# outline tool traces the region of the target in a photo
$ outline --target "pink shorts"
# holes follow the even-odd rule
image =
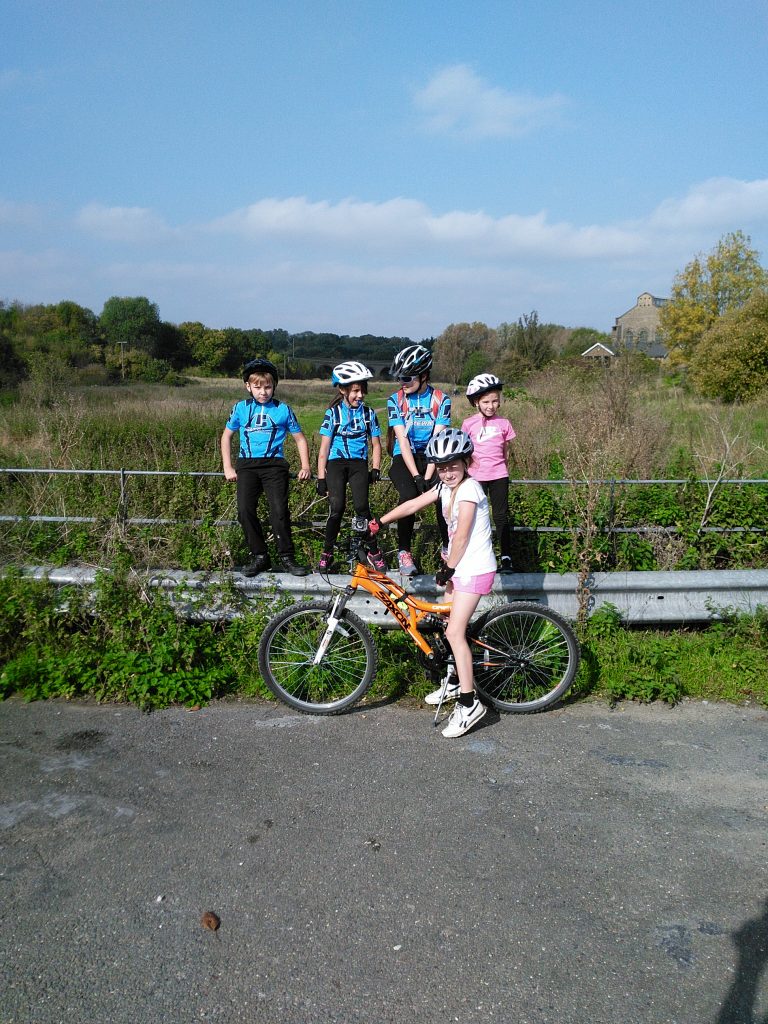
[[[459,592],[482,595],[486,595],[491,592],[496,573],[490,572],[460,580],[454,576],[451,581],[453,585],[454,592]]]

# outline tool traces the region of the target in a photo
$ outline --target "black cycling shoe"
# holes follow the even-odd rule
[[[309,575],[311,571],[308,567],[299,564],[292,558],[282,556],[280,559],[279,565],[282,570],[294,576],[301,577]]]
[[[263,572],[268,571],[271,567],[271,562],[268,555],[263,554],[255,556],[252,563],[241,570],[241,575],[248,577],[254,577]]]

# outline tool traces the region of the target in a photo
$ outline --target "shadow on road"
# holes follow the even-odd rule
[[[768,1014],[758,1019],[754,1016],[758,982],[768,960],[768,900],[766,898],[762,916],[749,920],[731,936],[737,950],[738,960],[733,983],[716,1020],[716,1024],[768,1024]]]

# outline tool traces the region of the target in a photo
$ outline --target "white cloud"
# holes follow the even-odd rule
[[[437,212],[416,198],[397,197],[378,202],[354,199],[314,202],[303,196],[265,198],[215,220],[172,226],[152,209],[89,204],[67,219],[59,211],[0,201],[5,252],[0,252],[3,297],[28,302],[57,301],[66,296],[97,310],[109,294],[145,294],[159,303],[164,319],[200,319],[212,326],[259,324],[301,329],[402,334],[438,333],[452,319],[479,319],[495,324],[536,307],[544,319],[606,327],[645,289],[664,295],[674,275],[696,251],[709,250],[724,232],[740,229],[753,236],[758,249],[768,236],[768,180],[713,179],[693,185],[684,196],[669,198],[633,221],[592,224],[553,219],[548,213],[493,215],[484,210],[458,209]]]
[[[34,228],[43,226],[44,216],[42,208],[38,205],[27,203],[14,203],[0,199],[0,225],[30,227]]]
[[[87,234],[110,241],[143,244],[168,240],[178,234],[177,230],[169,227],[162,218],[149,209],[138,207],[108,206],[94,202],[83,207],[75,216],[75,225]]]
[[[549,223],[544,212],[527,216],[512,214],[497,219],[481,211],[452,211],[438,216],[420,201],[399,198],[378,203],[362,202],[349,198],[335,204],[326,201],[310,202],[305,196],[286,199],[265,199],[212,222],[208,229],[217,233],[235,233],[253,241],[271,238],[295,243],[352,246],[364,253],[385,250],[412,253],[417,249],[441,250],[450,256],[452,247],[459,246],[476,254],[498,258],[535,253],[555,258],[582,257],[593,258],[639,251],[645,244],[638,231],[617,226],[594,226],[579,227],[566,223]]]
[[[467,65],[457,64],[436,72],[425,87],[414,93],[414,103],[423,116],[425,128],[432,133],[452,135],[468,139],[520,137],[550,122],[566,103],[565,97],[555,94],[544,98],[522,93],[511,93],[499,87],[491,85],[479,76]]]
[[[708,228],[730,230],[740,226],[743,222],[768,219],[768,179],[745,181],[722,177],[710,179],[692,186],[687,195],[681,199],[667,199],[658,206],[651,216],[649,222],[652,228],[664,230]]]

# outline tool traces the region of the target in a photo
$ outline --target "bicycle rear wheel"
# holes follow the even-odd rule
[[[564,695],[574,680],[581,659],[577,638],[569,625],[560,615],[537,603],[515,602],[488,612],[473,628],[469,637],[473,658],[476,689],[498,710],[521,713],[537,712],[549,707]]]
[[[377,655],[372,636],[366,625],[352,612],[345,610],[320,664],[312,664],[328,624],[329,606],[322,602],[308,602],[286,609],[269,621],[261,637],[258,654],[259,669],[266,684],[277,698],[299,711],[321,715],[337,714],[350,707],[363,697],[374,679],[377,662]]]

